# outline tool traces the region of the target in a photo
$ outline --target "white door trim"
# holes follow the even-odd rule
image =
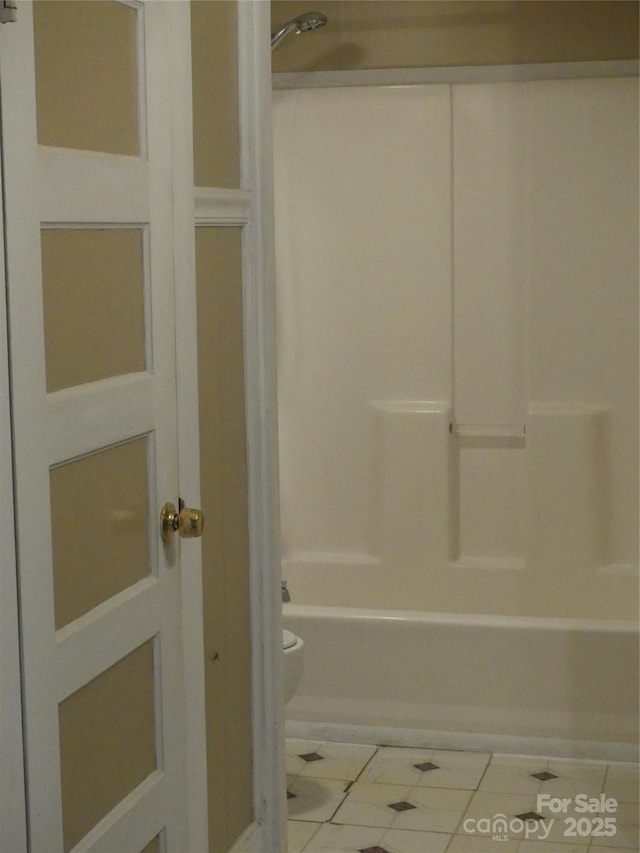
[[[238,40],[241,189],[194,188],[192,203],[196,226],[242,226],[245,379],[250,557],[250,620],[252,643],[252,674],[253,795],[254,819],[234,844],[231,853],[280,853],[286,849],[286,807],[281,619],[276,372],[275,349],[275,295],[271,137],[271,87],[270,6],[262,0],[238,1]]]
[[[0,776],[0,850],[22,851],[27,849],[23,751],[19,637],[15,537],[9,370],[4,243],[4,226],[3,205],[0,205],[0,229],[2,236],[0,243],[0,754],[2,758],[2,772]]]
[[[248,450],[251,623],[253,642],[252,670],[254,777],[254,812],[261,829],[260,841],[254,835],[238,841],[239,849],[275,853],[286,850],[286,808],[281,613],[276,366],[274,229],[272,168],[270,4],[259,0],[238,3],[238,27],[242,189],[251,191],[249,221],[243,232],[243,267],[247,446]]]
[[[197,363],[197,313],[195,264],[192,84],[190,4],[174,2],[167,4],[170,18],[172,79],[171,100],[172,143],[174,164],[172,202],[176,251],[174,258],[178,437],[178,467],[180,496],[190,506],[201,507],[199,451],[198,388]],[[204,667],[202,582],[202,553],[200,540],[192,540],[181,552],[184,673],[185,693],[187,809],[188,850],[193,851],[208,850],[208,817]]]

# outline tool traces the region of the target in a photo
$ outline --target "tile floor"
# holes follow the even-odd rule
[[[639,766],[630,764],[493,754],[486,752],[404,748],[291,739],[287,743],[289,853],[482,853],[621,853],[639,850],[638,792]],[[616,813],[604,811],[602,794],[616,800]],[[537,799],[543,794],[550,795],[545,801]]]

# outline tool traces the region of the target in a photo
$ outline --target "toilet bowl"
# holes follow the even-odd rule
[[[302,639],[290,631],[283,629],[284,680],[285,704],[289,701],[294,694],[300,680],[303,671],[304,657],[304,644]]]

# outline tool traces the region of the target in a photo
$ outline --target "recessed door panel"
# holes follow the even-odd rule
[[[138,107],[139,96],[138,73],[138,37],[139,15],[133,6],[111,0],[56,0],[40,0],[34,4],[34,28],[38,142],[42,145],[132,155],[140,154]]]
[[[46,375],[49,392],[118,375],[142,371],[146,368],[145,324],[144,232],[138,228],[44,228],[41,233]]]
[[[154,643],[149,641],[128,655],[61,703],[59,712],[64,850],[69,851],[94,826],[157,768],[154,685]]]
[[[55,619],[56,628],[62,627],[148,575],[151,569],[150,517],[148,455],[149,451],[147,439],[138,439],[53,468],[50,473]]]

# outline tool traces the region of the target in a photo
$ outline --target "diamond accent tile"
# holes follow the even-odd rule
[[[359,853],[390,853],[386,849],[379,846],[370,847],[359,850]]]
[[[402,801],[396,803],[388,804],[388,807],[398,812],[401,812],[413,809],[417,807],[406,801]]]
[[[517,814],[516,817],[524,821],[539,821],[544,820],[543,816],[534,812],[530,811],[525,813]]]
[[[292,799],[296,798],[297,795],[288,790],[287,791],[287,799]]]
[[[423,772],[431,771],[436,769],[440,769],[439,765],[429,762],[425,762],[421,763],[412,765],[417,769]]]
[[[534,773],[530,774],[531,776],[540,780],[545,781],[558,778],[556,774],[545,771]]]
[[[321,755],[316,752],[309,753],[303,754],[297,756],[307,762],[312,762],[320,760],[324,760],[324,756]]]

